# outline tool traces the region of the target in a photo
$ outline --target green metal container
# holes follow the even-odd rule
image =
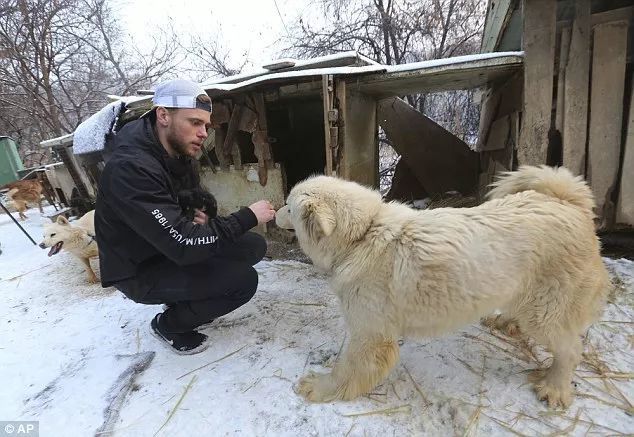
[[[24,169],[24,167],[17,150],[17,146],[15,142],[12,138],[5,136],[0,136],[0,186],[19,179],[18,172]]]

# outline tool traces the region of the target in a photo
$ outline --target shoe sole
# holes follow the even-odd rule
[[[205,340],[201,345],[196,348],[186,351],[181,351],[174,348],[168,344],[166,339],[159,334],[155,332],[150,324],[149,331],[152,336],[159,340],[162,345],[173,353],[180,355],[192,355],[200,353],[206,350],[210,346],[209,339]]]

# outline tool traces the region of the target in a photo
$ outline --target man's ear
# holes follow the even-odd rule
[[[156,108],[156,122],[160,125],[164,127],[168,126],[170,117],[170,113],[169,112],[166,108],[160,106]]]
[[[59,216],[58,216],[56,220],[57,224],[64,225],[68,225],[69,223],[69,222],[65,216],[61,215]]]
[[[333,211],[329,205],[318,199],[311,198],[302,203],[302,216],[307,230],[311,238],[315,241],[317,241],[324,237],[330,236],[333,232],[336,226],[336,219]]]

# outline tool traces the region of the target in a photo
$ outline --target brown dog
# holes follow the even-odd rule
[[[24,212],[27,208],[29,203],[37,203],[39,208],[40,213],[43,213],[41,202],[41,197],[43,189],[41,183],[37,180],[20,180],[5,185],[1,188],[9,189],[7,195],[14,205],[19,214],[20,219],[24,220],[27,218]]]

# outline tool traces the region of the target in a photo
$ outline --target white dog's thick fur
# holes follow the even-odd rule
[[[349,333],[349,344],[330,374],[310,373],[300,379],[296,391],[311,401],[351,400],[370,391],[387,376],[399,359],[398,339],[402,336],[432,336],[455,329],[501,309],[504,313],[497,323],[512,321],[523,332],[550,349],[554,357],[552,365],[534,384],[538,397],[553,407],[567,407],[572,401],[571,379],[582,352],[581,336],[602,310],[609,279],[602,260],[593,222],[593,196],[584,181],[563,168],[523,167],[519,171],[506,173],[496,182],[487,202],[472,208],[445,208],[417,211],[398,203],[383,203],[379,193],[355,183],[325,176],[313,177],[296,185],[289,195],[286,206],[278,211],[277,222],[280,227],[295,229],[301,248],[317,266],[330,274],[332,288],[338,297]]]
[[[86,270],[89,284],[98,282],[97,277],[90,264],[90,258],[98,256],[98,247],[95,239],[94,218],[94,211],[93,209],[71,224],[64,216],[58,216],[56,222],[44,225],[44,238],[40,245],[41,248],[52,248],[49,252],[49,256],[56,254],[62,249],[66,250],[82,261]]]

